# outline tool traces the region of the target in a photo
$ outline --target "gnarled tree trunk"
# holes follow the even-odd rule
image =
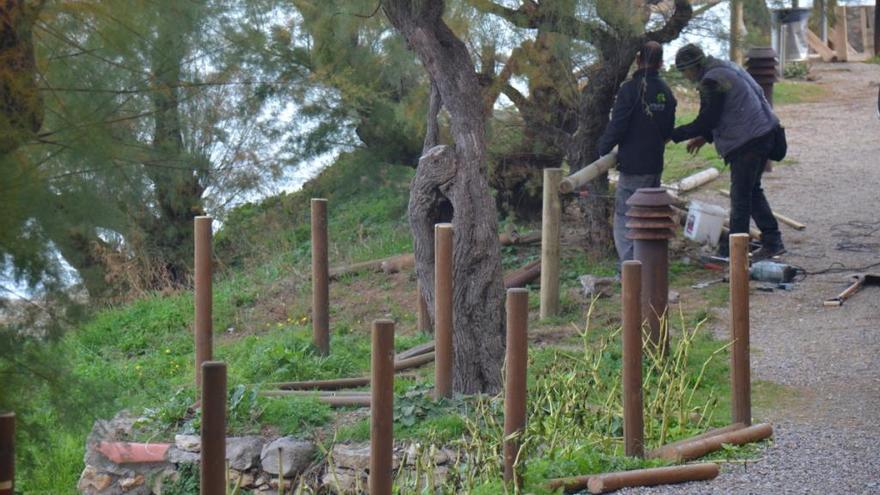
[[[504,296],[497,229],[496,209],[489,189],[486,173],[485,111],[474,65],[463,42],[455,36],[442,19],[444,4],[442,0],[409,1],[405,0],[385,0],[382,7],[393,25],[405,38],[425,67],[449,115],[454,145],[433,147],[420,160],[410,197],[409,215],[413,231],[417,273],[429,308],[433,307],[433,224],[442,217],[445,208],[454,225],[454,337],[454,366],[453,389],[460,393],[496,392],[501,389],[505,337]]]

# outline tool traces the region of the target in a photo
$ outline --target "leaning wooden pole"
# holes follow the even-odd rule
[[[452,397],[453,335],[453,225],[448,223],[435,225],[435,359],[435,384],[434,395],[435,399]]]
[[[504,458],[504,482],[520,484],[515,472],[515,465],[520,445],[520,438],[510,438],[523,431],[526,424],[526,417],[528,349],[528,290],[521,288],[507,289],[507,322],[504,431],[505,439],[503,448]]]
[[[624,418],[624,435],[625,455],[635,457],[644,457],[644,427],[642,385],[642,321],[641,294],[641,263],[637,261],[624,261],[622,269],[623,337],[623,396]]]
[[[208,216],[197,216],[194,220],[194,251],[195,255],[194,264],[195,278],[194,282],[195,300],[194,338],[195,342],[195,375],[196,391],[200,390],[202,363],[211,360],[213,356],[212,331],[212,218]]]
[[[14,488],[15,476],[15,413],[5,413],[0,416],[0,495],[13,495],[15,492]]]
[[[214,495],[226,493],[225,469],[226,465],[225,444],[227,383],[227,371],[225,362],[209,361],[202,364],[203,381],[202,388],[201,448],[200,469],[200,495]]]
[[[730,332],[732,341],[731,352],[731,392],[732,422],[751,425],[750,368],[750,352],[749,271],[748,250],[749,234],[732,234],[729,239],[730,257]]]
[[[312,266],[312,294],[313,342],[319,353],[325,356],[329,354],[330,339],[329,334],[329,278],[328,245],[327,200],[314,197],[311,201],[311,234]]]
[[[393,414],[394,350],[394,323],[389,320],[377,320],[373,322],[372,337],[371,372],[372,377],[370,406],[371,432],[369,491],[370,495],[388,495],[392,494],[393,456]]]
[[[562,179],[562,170],[558,168],[545,168],[544,172],[542,226],[541,263],[540,310],[540,319],[555,315],[559,312],[559,278],[560,256],[560,230],[561,204],[559,190],[559,186]]]

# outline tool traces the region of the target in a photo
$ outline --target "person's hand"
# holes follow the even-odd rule
[[[686,148],[688,153],[692,155],[696,155],[699,151],[707,142],[705,138],[701,137],[697,137],[688,141]]]

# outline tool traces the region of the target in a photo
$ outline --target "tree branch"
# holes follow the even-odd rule
[[[524,29],[540,29],[565,35],[580,40],[602,44],[611,38],[604,26],[600,23],[583,21],[572,16],[559,16],[551,12],[547,12],[542,3],[536,3],[532,1],[526,1],[517,9],[512,9],[498,4],[490,0],[467,0],[473,7],[482,12],[498,16],[506,20],[516,27]]]
[[[693,16],[693,9],[689,0],[675,0],[674,4],[675,8],[674,13],[660,29],[646,33],[644,37],[646,41],[655,41],[661,43],[667,43],[677,38],[683,29],[686,27]]]

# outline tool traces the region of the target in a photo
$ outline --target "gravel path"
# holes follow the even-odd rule
[[[735,494],[880,494],[880,288],[865,288],[840,308],[823,308],[822,301],[841,292],[852,272],[810,276],[792,291],[767,293],[752,291],[752,358],[753,378],[787,386],[769,408],[754,408],[755,419],[773,423],[776,440],[755,463],[723,465],[722,474],[711,482],[623,491],[618,493]],[[788,251],[783,260],[811,271],[823,270],[836,261],[848,267],[860,267],[880,262],[880,230],[861,242],[875,244],[872,252],[859,253],[837,250],[839,225],[852,221],[880,222],[880,123],[876,115],[877,85],[880,81],[880,66],[864,64],[814,65],[814,71],[830,92],[822,102],[783,106],[778,111],[789,133],[789,156],[798,163],[784,166],[765,176],[765,190],[774,209],[809,225],[803,233],[781,226]],[[880,265],[869,271],[880,274]]]

